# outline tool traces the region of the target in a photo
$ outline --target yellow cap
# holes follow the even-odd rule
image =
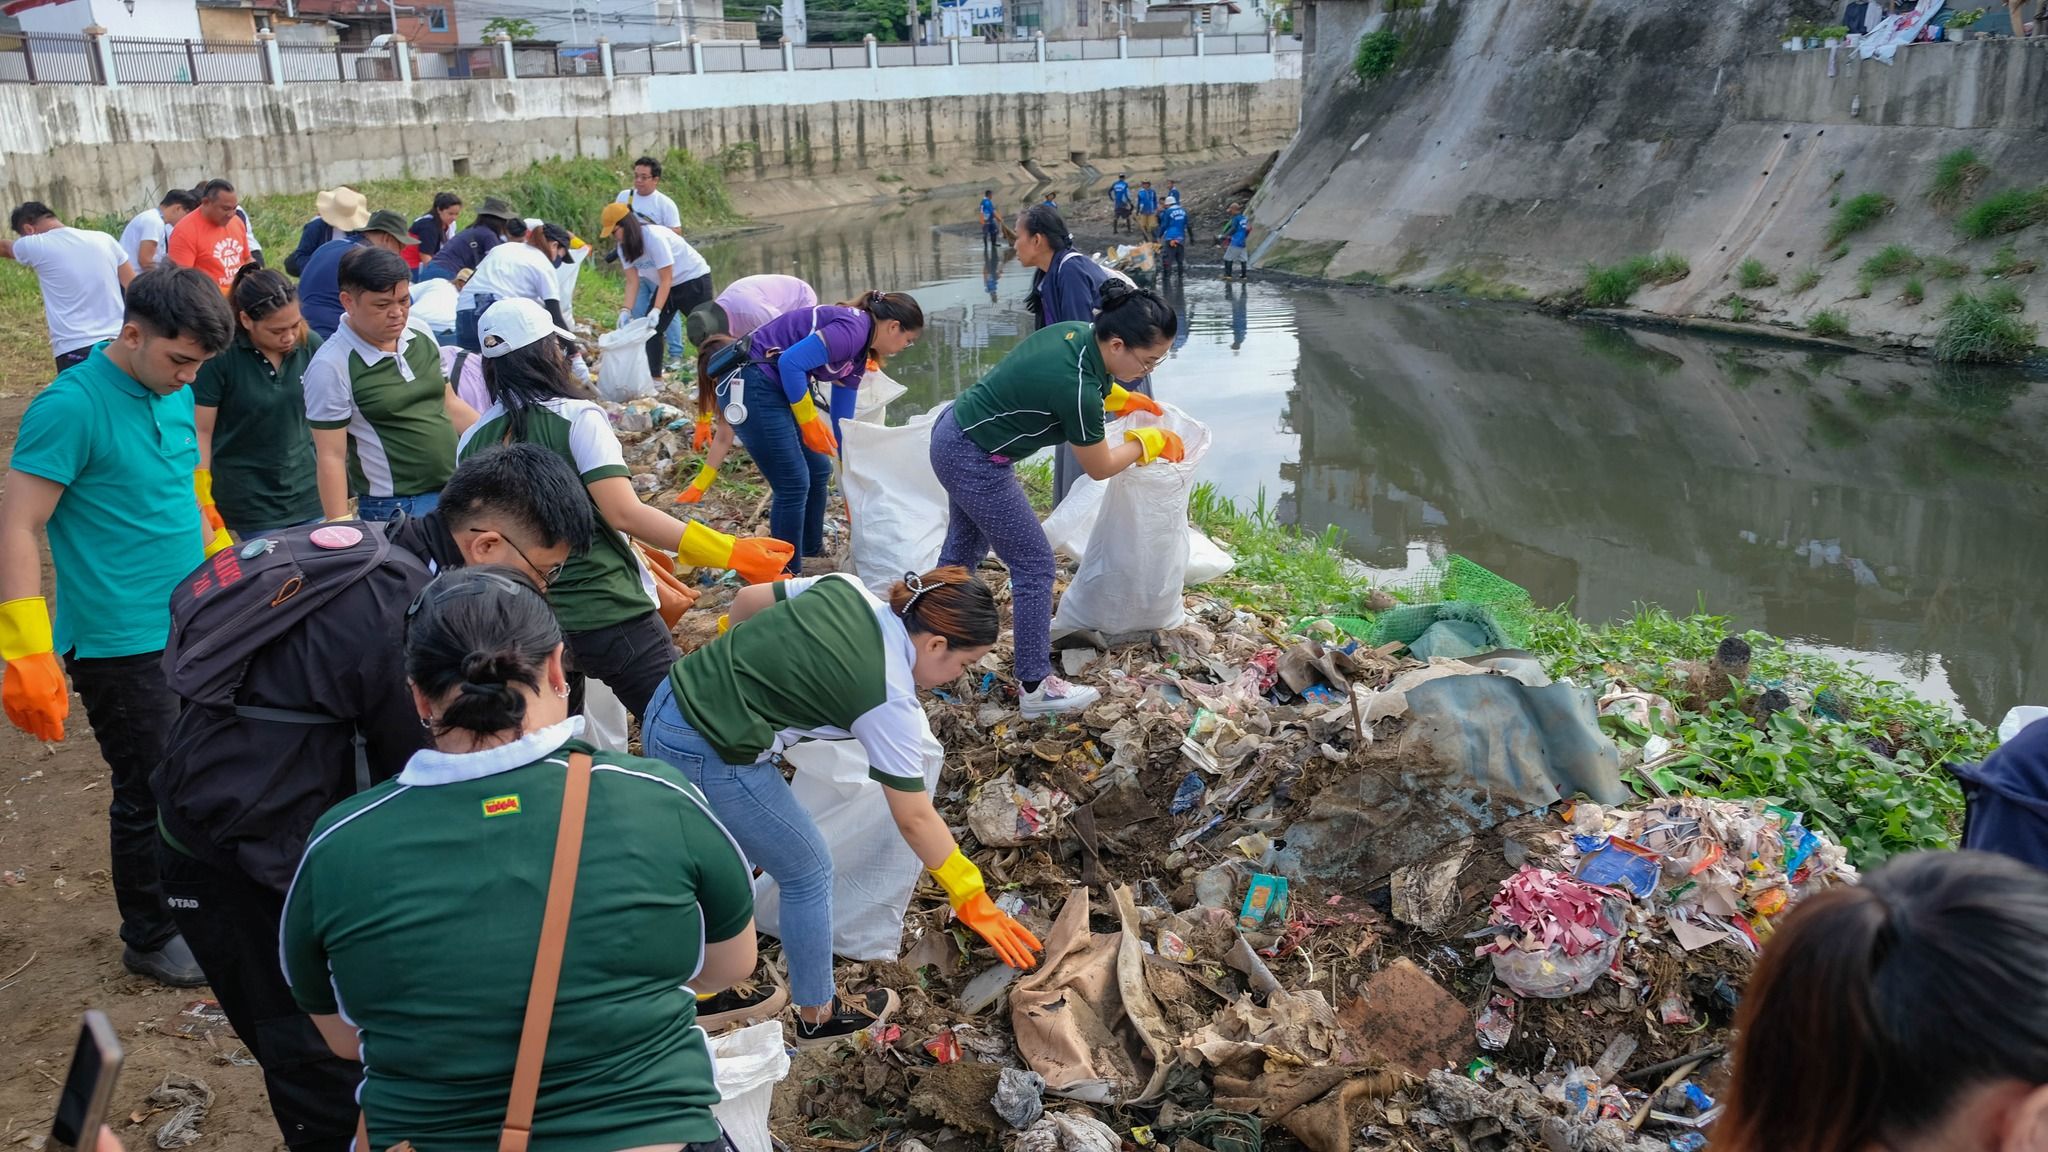
[[[630,206],[622,202],[615,202],[605,206],[601,214],[600,238],[610,238],[620,221],[632,212]]]

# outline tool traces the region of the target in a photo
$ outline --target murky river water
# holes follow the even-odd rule
[[[1172,358],[1155,377],[1157,393],[1211,424],[1218,436],[1202,470],[1222,491],[1250,502],[1262,493],[1289,521],[1340,527],[1358,559],[1380,571],[1408,571],[1447,551],[1460,552],[1529,588],[1541,604],[1569,602],[1589,620],[1628,616],[1639,601],[1709,610],[1863,666],[1992,723],[2013,703],[2048,701],[2048,387],[2003,374],[1961,374],[1921,362],[1824,355],[1722,340],[1582,325],[1516,309],[1433,298],[1374,295],[1192,277],[1172,297],[1187,322]],[[721,282],[762,271],[803,275],[833,300],[870,287],[914,291],[933,322],[923,341],[890,369],[912,391],[899,405],[905,415],[940,403],[977,379],[1028,330],[1020,307],[1031,274],[1013,259],[985,260],[967,200],[828,212],[703,247]]]

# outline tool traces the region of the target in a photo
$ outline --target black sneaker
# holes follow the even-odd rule
[[[835,997],[833,1016],[815,1025],[805,1022],[799,1014],[795,1025],[793,1042],[797,1048],[814,1048],[848,1040],[863,1030],[884,1024],[898,1007],[898,997],[895,991],[883,988],[865,992],[858,1003],[851,1003],[843,997]]]
[[[710,997],[699,999],[697,1005],[697,1023],[709,1034],[773,1019],[788,1003],[788,990],[778,985],[771,988],[749,981]]]
[[[207,978],[181,934],[172,937],[156,950],[144,952],[132,947],[124,947],[122,961],[126,970],[172,987],[195,987],[207,984]]]

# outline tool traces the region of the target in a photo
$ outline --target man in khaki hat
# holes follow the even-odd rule
[[[303,275],[306,263],[321,246],[363,229],[367,224],[370,214],[366,198],[351,188],[342,186],[331,190],[320,191],[316,199],[316,216],[303,227],[297,248],[285,260],[285,270],[295,277]]]
[[[402,215],[389,209],[365,214],[364,224],[339,239],[323,244],[306,262],[298,285],[302,314],[307,326],[324,340],[332,335],[342,315],[339,287],[339,267],[342,257],[359,244],[379,247],[402,255],[406,246],[412,242],[408,223]]]

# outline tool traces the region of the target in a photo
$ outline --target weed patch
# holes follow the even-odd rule
[[[1390,73],[1398,63],[1404,44],[1401,34],[1390,28],[1381,28],[1361,38],[1354,57],[1353,68],[1359,79],[1368,84]]]
[[[2022,321],[1991,300],[1966,293],[1956,293],[1943,311],[1942,322],[1934,344],[1934,353],[1937,359],[1954,362],[2009,362],[2024,359],[2032,354],[2038,333],[2037,325]]]
[[[1947,153],[1937,161],[1928,199],[1935,208],[1944,212],[1952,211],[1971,198],[1981,184],[1990,174],[1990,170],[1972,149],[1964,148]]]
[[[1758,259],[1748,258],[1743,261],[1738,269],[1737,279],[1739,287],[1745,290],[1753,290],[1776,285],[1779,281],[1778,275],[1770,270]]]
[[[1589,265],[1581,294],[1584,304],[1590,307],[1618,307],[1626,304],[1640,288],[1671,283],[1684,279],[1690,274],[1689,264],[1683,256],[1670,253],[1657,253],[1638,257],[1611,266]]]
[[[1839,204],[1831,220],[1826,242],[1829,247],[1839,246],[1849,237],[1874,225],[1894,208],[1894,201],[1883,193],[1867,192],[1846,199]]]
[[[2037,262],[2031,259],[2021,258],[2013,246],[2007,245],[1997,250],[1991,264],[1984,269],[1984,273],[1987,277],[1998,278],[2006,278],[2034,273],[2037,269]]]
[[[1807,330],[1814,335],[1829,338],[1839,338],[1847,335],[1849,330],[1846,318],[1840,313],[1833,310],[1823,309],[1812,314],[1807,321]]]
[[[1925,284],[1918,276],[1908,279],[1902,290],[1900,299],[1909,306],[1917,306],[1924,302],[1925,296]]]
[[[1189,509],[1191,521],[1234,555],[1235,565],[1230,573],[1204,586],[1242,605],[1255,605],[1266,611],[1295,616],[1316,614],[1333,610],[1353,611],[1369,589],[1369,580],[1363,571],[1343,558],[1341,551],[1343,532],[1333,526],[1316,535],[1279,522],[1263,491],[1249,510],[1220,495],[1211,484],[1203,483],[1192,489]]]
[[[1862,273],[1877,280],[1902,275],[1920,270],[1924,265],[1924,260],[1905,245],[1892,244],[1882,248],[1862,264]]]
[[[1938,280],[1948,280],[1961,278],[1969,273],[1970,269],[1966,263],[1945,257],[1936,256],[1929,258],[1927,265],[1927,274],[1930,278]]]
[[[1795,273],[1788,286],[1788,290],[1794,294],[1802,294],[1816,287],[1822,278],[1822,273],[1818,268],[1812,265],[1807,265]]]
[[[2032,189],[2011,189],[1991,195],[1964,212],[1957,220],[1956,227],[1964,235],[1973,239],[1985,239],[2017,231],[2048,219],[2048,186]]]

